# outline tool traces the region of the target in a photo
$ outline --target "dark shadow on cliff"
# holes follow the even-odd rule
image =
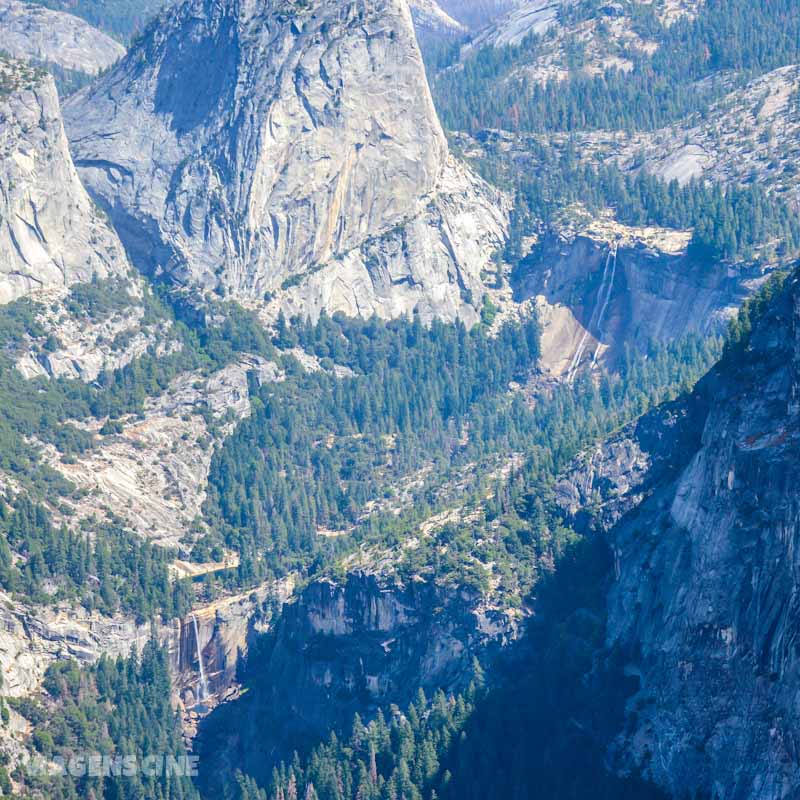
[[[622,655],[605,650],[606,594],[613,575],[610,550],[601,536],[580,540],[561,560],[555,573],[540,582],[526,636],[485,666],[492,687],[481,700],[461,736],[440,759],[440,768],[424,795],[427,800],[433,789],[441,800],[552,798],[560,800],[654,800],[666,797],[637,776],[621,778],[610,773],[606,765],[607,747],[625,726],[625,701],[637,688],[636,680],[624,676]],[[221,797],[237,768],[268,787],[273,766],[282,759],[292,760],[286,744],[299,751],[301,759],[321,740],[298,729],[293,701],[286,693],[283,704],[275,683],[288,677],[270,673],[275,638],[264,634],[253,642],[245,678],[249,691],[235,703],[217,709],[204,725],[199,743],[201,787],[206,797]],[[330,720],[338,734],[348,730],[351,719]]]
[[[203,797],[213,798],[225,796],[226,787],[233,786],[236,771],[250,775],[263,785],[267,785],[273,766],[292,755],[292,749],[305,755],[320,739],[300,730],[296,722],[299,712],[286,690],[283,694],[283,703],[275,702],[274,687],[281,682],[281,676],[274,674],[271,667],[277,643],[277,635],[274,629],[266,633],[258,634],[250,630],[247,660],[240,658],[237,677],[243,688],[241,696],[221,705],[202,721],[194,746],[199,758],[199,775],[197,783]]]
[[[607,747],[625,726],[625,701],[637,688],[637,679],[624,676],[623,654],[605,650],[606,593],[611,580],[612,560],[608,546],[600,536],[581,540],[561,560],[556,571],[539,585],[535,608],[526,636],[494,666],[497,688],[490,690],[476,709],[459,741],[455,743],[441,767],[453,774],[438,796],[461,800],[496,798],[519,800],[531,798],[567,800],[642,800],[664,798],[664,794],[638,776],[617,777],[606,766]]]
[[[466,690],[473,676],[473,655],[480,650],[488,659],[501,648],[499,642],[484,642],[474,610],[480,605],[480,593],[476,588],[453,591],[429,581],[388,582],[367,573],[354,572],[343,582],[313,580],[271,623],[269,633],[251,634],[246,661],[240,663],[239,677],[246,690],[241,697],[216,709],[203,723],[196,748],[201,756],[201,784],[215,797],[239,769],[264,784],[269,783],[273,766],[282,761],[290,762],[296,750],[302,758],[334,730],[340,737],[350,731],[356,713],[369,720],[393,704],[405,709],[416,697],[420,688],[430,695],[440,689],[457,693]],[[501,624],[489,610],[482,617],[485,625]]]

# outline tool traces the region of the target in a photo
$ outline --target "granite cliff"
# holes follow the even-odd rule
[[[511,615],[485,607],[478,593],[448,589],[418,579],[408,582],[355,571],[343,581],[313,580],[285,605],[265,634],[250,639],[246,666],[241,672],[247,692],[214,712],[201,727],[199,743],[203,766],[202,783],[213,785],[235,767],[266,779],[277,760],[291,754],[294,748],[312,744],[331,730],[347,730],[357,712],[368,717],[392,703],[402,706],[413,700],[420,686],[429,693],[437,689],[456,690],[466,687],[473,675],[474,660],[516,639],[519,630]]]
[[[743,343],[735,346],[690,396],[648,415],[610,442],[583,457],[558,486],[559,500],[569,516],[606,532],[614,553],[614,581],[608,597],[607,646],[625,654],[627,674],[637,677],[639,690],[628,704],[626,725],[610,749],[610,762],[618,770],[640,770],[674,795],[769,800],[796,796],[799,785],[795,705],[800,671],[797,648],[797,465],[800,284],[795,276],[765,311]]]
[[[429,94],[406,0],[361,3],[319,2],[313,10],[300,3],[189,0],[160,16],[117,68],[69,101],[66,114],[74,157],[89,191],[108,212],[139,267],[245,302],[315,317],[322,311],[395,317],[416,309],[425,316],[474,321],[484,293],[480,274],[505,239],[507,202],[451,156]]]
[[[620,224],[609,215],[593,218],[588,215],[577,226],[557,227],[542,236],[521,265],[515,290],[519,299],[535,299],[542,325],[543,366],[553,375],[574,377],[579,367],[601,364],[613,370],[625,352],[645,353],[652,342],[671,342],[692,333],[701,336],[720,335],[740,304],[764,279],[766,268],[757,265],[727,264],[694,258],[688,249],[692,232],[653,227],[637,228]]]
[[[16,61],[1,59],[0,64],[0,303],[5,303],[39,289],[64,288],[74,283],[127,273],[129,266],[120,241],[102,214],[94,205],[81,184],[70,155],[53,78]]]

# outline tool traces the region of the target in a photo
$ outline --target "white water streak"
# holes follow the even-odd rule
[[[591,330],[596,328],[601,324],[610,301],[615,276],[617,260],[617,243],[609,245],[609,250],[606,260],[598,296],[598,305],[596,305],[589,323],[585,328],[577,349],[570,366],[567,379],[568,383],[573,383],[585,351]],[[599,343],[592,364],[595,365],[600,345]],[[605,296],[605,301],[601,300]]]
[[[610,255],[612,259],[612,270],[610,279],[604,302],[597,320],[598,340],[598,344],[593,357],[592,364],[593,368],[597,363],[599,353],[602,346],[602,337],[604,332],[602,327],[608,307],[613,291],[617,262],[618,245],[615,242],[611,247]]]
[[[202,702],[206,700],[208,696],[208,686],[203,663],[202,649],[200,643],[198,625],[195,614],[192,614],[192,617],[199,668],[200,681],[198,701]]]

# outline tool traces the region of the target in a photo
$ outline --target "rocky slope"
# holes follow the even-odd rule
[[[477,36],[470,45],[469,50],[486,46],[501,47],[519,45],[527,37],[531,35],[543,35],[553,26],[557,24],[559,7],[559,3],[548,0],[534,0],[534,2],[524,2],[518,4]]]
[[[56,64],[63,68],[94,75],[107,68],[124,56],[126,50],[120,43],[75,16],[17,0],[0,0],[0,39],[4,51],[15,57]]]
[[[573,511],[591,496],[594,516],[606,528],[615,552],[616,579],[609,595],[608,644],[626,653],[629,674],[639,678],[639,691],[628,705],[627,726],[612,748],[612,761],[619,770],[637,767],[676,796],[703,794],[728,798],[770,800],[797,796],[800,786],[795,706],[800,670],[797,647],[797,461],[799,365],[800,282],[794,277],[754,330],[748,349],[727,359],[682,403],[654,414],[581,463],[559,488],[564,506]]]
[[[620,155],[619,161],[624,166],[635,164],[645,155],[644,168],[668,180],[677,179],[681,184],[695,177],[724,182],[745,183],[755,181],[776,190],[786,192],[790,199],[796,200],[800,173],[796,166],[800,150],[798,135],[800,131],[800,67],[795,65],[777,69],[731,92],[701,117],[697,115],[676,126],[636,137]]]
[[[128,654],[133,647],[142,647],[150,637],[150,625],[137,625],[132,619],[122,616],[108,617],[66,604],[51,609],[31,608],[14,601],[3,591],[0,615],[0,663],[4,680],[3,695],[15,697],[28,695],[38,690],[47,667],[56,660],[73,658],[83,664],[94,662],[103,652],[111,655]]]
[[[565,79],[569,76],[574,53],[580,49],[581,72],[585,75],[597,75],[608,69],[632,70],[636,57],[650,55],[658,49],[659,43],[641,34],[641,26],[636,24],[642,15],[651,11],[662,24],[669,26],[679,19],[693,15],[704,0],[660,0],[624,4],[615,2],[597,3],[589,7],[574,1],[558,2],[551,0],[527,0],[516,4],[506,13],[496,19],[476,36],[462,51],[462,61],[483,48],[519,47],[526,41],[531,45],[522,49],[512,62],[514,66],[505,78],[525,84]]]
[[[238,689],[236,668],[239,659],[246,656],[251,642],[269,630],[273,614],[265,609],[280,609],[293,590],[293,578],[282,581],[266,583],[244,594],[227,596],[219,600],[198,604],[190,616],[163,621],[156,625],[136,621],[119,613],[112,617],[64,603],[52,608],[32,607],[13,601],[5,592],[0,593],[0,668],[3,672],[3,697],[37,696],[47,668],[55,662],[73,659],[84,667],[94,663],[103,655],[128,657],[135,649],[140,653],[154,635],[167,652],[173,679],[174,704],[181,715],[186,735],[194,736],[200,718],[222,702],[237,696]],[[31,725],[16,714],[12,714],[12,724],[0,728],[0,743],[14,762],[25,756]],[[202,690],[199,657],[202,653],[204,681]]]
[[[478,31],[513,8],[521,4],[522,0],[438,0],[438,5],[452,17],[457,20],[472,31]]]
[[[448,14],[435,0],[411,0],[410,5],[417,35],[421,41],[428,37],[435,39],[459,37],[465,35],[467,31],[466,27]]]
[[[58,99],[52,78],[14,61],[0,59],[0,303],[5,303],[39,289],[62,287],[92,278],[127,273],[129,266],[118,238],[86,193],[74,168],[64,131]]]
[[[512,8],[522,5],[521,0],[409,0],[418,37],[421,42],[461,39],[470,34],[479,31]]]
[[[38,377],[78,379],[88,383],[96,380],[102,373],[119,369],[145,355],[151,347],[158,356],[174,351],[178,344],[171,335],[171,323],[165,320],[149,320],[142,304],[144,288],[141,280],[131,279],[118,284],[119,290],[125,292],[126,298],[122,307],[97,319],[88,319],[84,313],[75,313],[82,301],[72,292],[66,292],[61,289],[38,290],[30,297],[43,335],[29,338],[17,349],[16,368],[28,380]]]
[[[163,395],[148,401],[142,420],[132,417],[123,419],[120,433],[104,436],[99,446],[65,463],[53,446],[44,449],[53,467],[81,490],[76,501],[68,501],[71,526],[90,516],[111,515],[123,519],[131,529],[163,546],[187,550],[204,528],[197,526],[205,496],[211,460],[215,449],[252,412],[247,382],[249,371],[257,372],[265,381],[281,378],[276,365],[254,358],[228,366],[206,378],[199,374],[188,373],[176,378]],[[102,428],[99,419],[89,428],[96,432]]]
[[[800,66],[792,65],[778,68],[740,86],[729,76],[720,79],[720,84],[729,88],[728,92],[701,114],[694,114],[667,127],[652,131],[580,131],[576,155],[585,163],[595,165],[613,162],[626,171],[634,173],[642,169],[667,181],[676,180],[683,185],[694,179],[705,179],[726,185],[756,183],[782,195],[789,202],[796,203],[800,171],[796,166],[800,153],[800,102]],[[461,132],[455,137],[463,154],[479,158],[501,158],[521,170],[543,142],[560,148],[568,137],[560,133],[533,134],[486,129],[473,138]]]
[[[84,181],[112,217],[124,241],[141,266],[252,304],[272,300],[273,314],[281,303],[313,317],[321,310],[390,317],[418,310],[426,317],[475,319],[483,292],[480,273],[505,238],[506,202],[451,157],[431,102],[406,0],[384,0],[372,4],[321,2],[314,9],[278,0],[265,4],[188,0],[157,21],[116,70],[68,102],[67,117],[73,151]]]

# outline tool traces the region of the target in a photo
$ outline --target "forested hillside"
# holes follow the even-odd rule
[[[677,786],[716,792],[703,770],[720,769],[726,798],[780,800],[777,792],[733,789],[731,752],[746,738],[750,762],[792,784],[792,724],[773,716],[794,639],[772,635],[794,612],[792,577],[770,582],[762,550],[790,564],[767,535],[775,518],[781,542],[794,540],[785,464],[797,435],[790,288],[800,255],[800,9],[796,0],[607,0],[441,2],[297,0],[184,0],[148,25],[163,3],[122,0],[34,0],[82,17],[133,48],[60,110],[54,86],[40,66],[0,61],[0,355],[0,795],[38,800],[463,800],[494,798],[662,800]],[[129,758],[203,756],[199,775],[56,774],[50,767],[88,753]],[[730,603],[724,586],[671,614],[688,592],[681,571],[712,580],[724,549],[749,568]],[[696,614],[696,649],[674,666],[650,620]],[[740,713],[701,739],[703,697],[680,695],[682,682],[714,691]],[[771,366],[747,424],[736,417],[737,375],[756,371],[758,357]],[[692,544],[720,531],[702,526],[735,495],[730,537],[698,567]],[[465,26],[416,46],[411,14],[445,9]],[[649,747],[651,733],[686,768],[672,774]],[[710,415],[715,385],[732,416],[727,428]],[[85,78],[46,64],[63,88],[77,89]],[[752,721],[742,710],[742,685],[758,682]],[[661,682],[653,688],[638,679],[641,653]],[[702,445],[719,468],[685,465]],[[778,487],[779,509],[759,506]],[[722,625],[714,611],[739,607]],[[650,616],[640,621],[639,584]]]
[[[610,40],[610,26],[617,11],[600,0],[583,0],[560,7],[560,23],[564,30],[563,76],[547,80],[526,77],[526,66],[548,57],[555,29],[542,35],[532,34],[518,46],[480,48],[432,76],[432,88],[445,126],[453,130],[477,130],[488,127],[541,132],[599,129],[622,130],[659,128],[707,108],[710,102],[735,85],[776,68],[800,61],[798,19],[794,1],[709,0],[700,4],[696,12],[667,23],[658,18],[659,3],[631,2],[622,7],[631,31],[644,42],[654,42],[654,47],[635,48]],[[584,72],[586,39],[569,32],[587,19],[600,20],[590,42],[601,50],[603,44],[632,65],[623,69],[613,66],[595,75]]]
[[[159,798],[166,800],[194,800],[199,797],[191,779],[192,767],[183,767],[186,754],[178,719],[170,701],[170,673],[167,655],[155,642],[150,642],[141,654],[134,653],[129,659],[102,659],[90,670],[81,670],[75,661],[65,661],[51,667],[44,681],[45,695],[41,702],[26,700],[14,703],[15,708],[37,727],[33,737],[34,753],[30,764],[16,776],[24,781],[24,796],[63,800],[92,797],[98,800],[124,797]],[[89,754],[106,756],[107,764],[92,771],[86,759]],[[145,757],[156,755],[162,760],[148,770],[132,769],[131,764],[142,766]]]

